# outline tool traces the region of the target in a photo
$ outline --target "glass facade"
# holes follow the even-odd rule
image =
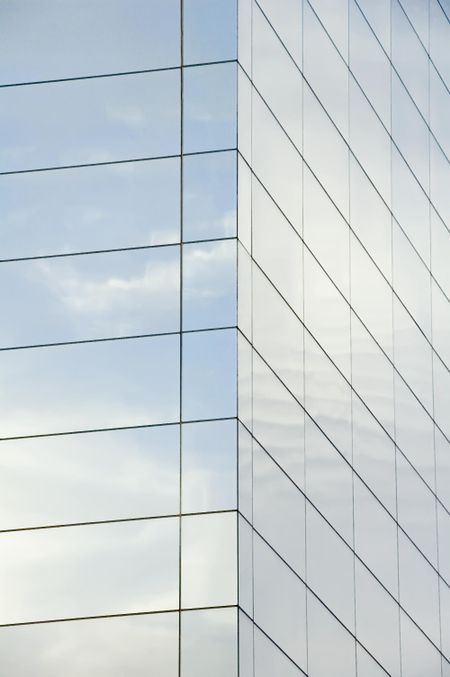
[[[1,8],[0,128],[0,648],[2,677],[60,677],[212,677],[450,677],[450,393],[449,6],[446,0],[84,0],[4,1]]]

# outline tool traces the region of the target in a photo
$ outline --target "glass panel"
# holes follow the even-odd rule
[[[444,13],[438,0],[430,0],[430,51],[431,57],[436,65],[444,80],[448,84],[450,81],[450,65],[448,55],[448,46],[450,37],[448,17]]]
[[[236,495],[237,479],[236,475],[237,461],[237,432],[235,420],[184,424],[182,428],[182,512],[197,512],[215,510],[224,510],[236,508]]]
[[[246,517],[250,523],[253,519],[253,448],[254,440],[239,420],[238,425],[238,462],[239,466],[238,491],[239,509],[240,513]]]
[[[1,596],[2,600],[1,623],[7,623],[108,614],[163,610],[178,607],[178,574],[179,522],[177,517],[144,521],[4,533],[0,537]]]
[[[182,414],[185,421],[190,420],[236,416],[237,384],[236,363],[237,341],[236,330],[229,330],[189,333],[183,336]]]
[[[254,353],[253,362],[253,411],[254,423],[253,432],[256,438],[264,448],[299,486],[303,486],[304,480],[304,411],[298,402],[291,396],[287,390],[258,356]]]
[[[202,243],[186,244],[182,247],[183,265],[183,330],[189,330],[232,326],[237,324],[236,309],[237,242],[233,239]]]
[[[450,587],[445,584],[441,580],[440,585],[440,590],[441,612],[442,621],[441,622],[442,628],[448,628],[450,620]],[[446,656],[450,656],[450,640],[449,633],[443,631],[442,636],[442,650]]]
[[[340,534],[345,538],[348,543],[352,543],[353,539],[352,471],[311,419],[307,418],[305,433],[306,457],[306,494],[316,507]]]
[[[445,297],[441,290],[437,286],[432,280],[432,314],[433,346],[440,356],[443,362],[450,366],[450,304],[449,299]]]
[[[236,83],[237,73],[235,63],[227,63],[207,66],[186,68],[183,70],[184,88],[183,131],[183,152],[194,152],[236,148],[236,120],[237,116],[236,97]]]
[[[435,433],[436,465],[436,474],[437,494],[448,510],[450,509],[450,444],[439,429],[434,425]]]
[[[299,575],[304,576],[305,566],[305,497],[288,477],[282,472],[259,445],[255,442],[253,457],[253,524],[255,528],[275,549]]]
[[[336,677],[351,677],[356,675],[355,656],[355,640],[344,628],[327,610],[314,595],[308,592],[307,612],[308,622],[308,672],[311,677],[328,677],[332,675]]]
[[[35,168],[131,159],[179,153],[180,103],[179,70],[121,76],[0,89],[0,123],[6,135],[0,155],[0,167],[3,172]]]
[[[254,623],[240,610],[238,611],[239,659],[239,677],[254,677]]]
[[[438,142],[447,156],[447,158],[450,154],[450,131],[449,127],[450,111],[450,104],[447,91],[445,85],[433,65],[430,63],[430,126],[432,131],[436,137]]]
[[[278,677],[299,677],[304,674],[286,654],[282,653],[270,639],[255,627],[254,630],[254,649],[255,671],[252,677],[273,677],[275,674]]]
[[[60,677],[63,673],[67,677],[94,674],[98,677],[146,677],[149,673],[164,677],[178,677],[178,614],[170,613],[98,619],[83,621],[42,624],[0,629],[0,649],[2,657],[2,667],[9,675],[41,677]]]
[[[222,152],[189,156],[183,157],[183,238],[186,241],[236,236],[236,200],[237,196],[236,173],[236,152]]]
[[[253,13],[253,46],[252,79],[255,86],[284,129],[298,148],[301,149],[301,129],[302,79],[301,74],[297,68],[255,2],[254,2]]]
[[[439,571],[441,575],[446,581],[450,581],[450,540],[448,536],[450,533],[450,515],[441,504],[437,503],[437,510],[438,533],[439,543]]]
[[[3,437],[64,431],[83,430],[179,421],[179,338],[175,336],[157,337],[71,345],[1,352],[0,356],[3,386],[0,397],[1,433]],[[149,383],[158,383],[158,389],[149,388]]]
[[[44,525],[172,514],[179,512],[179,427],[174,425],[151,428],[118,430],[111,432],[89,433],[17,440],[5,440],[0,443],[0,463],[2,470],[0,477],[0,529],[6,529]]]
[[[306,589],[303,583],[263,541],[254,534],[254,587],[255,621],[280,647],[293,660],[302,668],[306,666]]]
[[[1,258],[10,258],[140,246],[178,242],[180,238],[179,211],[179,159],[173,158],[152,161],[78,168],[62,171],[40,172],[0,177],[0,198],[2,205],[2,217],[0,233]]]
[[[252,22],[253,0],[238,0],[238,28],[237,32],[238,44],[238,60],[240,64],[250,76],[251,72],[252,48],[252,41],[251,37],[252,33]]]
[[[180,269],[179,246],[168,247],[110,253],[3,263],[0,267],[0,303],[4,320],[0,334],[0,345],[4,347],[112,337],[179,331],[179,301]]]
[[[448,414],[450,410],[450,371],[438,357],[434,356],[433,364],[434,400],[434,416],[448,440],[450,438],[450,420]]]
[[[1,83],[51,79],[175,66],[179,63],[179,0],[165,0],[163,4],[157,0],[99,0],[93,3],[88,0],[70,0],[60,3],[44,0],[37,5],[33,2],[17,3],[6,0],[0,34],[3,56],[0,77]],[[23,50],[21,46],[26,45],[27,49]]]
[[[312,0],[312,4],[325,28],[329,34],[345,59],[347,59],[348,53],[348,0],[320,0]]]
[[[447,265],[450,258],[450,234],[444,223],[439,217],[436,211],[432,208],[431,213],[431,268],[433,275],[446,295],[450,298],[450,266]]]
[[[238,157],[238,183],[237,192],[239,196],[238,209],[238,236],[240,241],[249,252],[251,252],[252,246],[251,240],[252,236],[252,174],[250,169],[241,156],[240,154]]]
[[[375,3],[371,0],[359,0],[358,3],[364,13],[374,32],[387,54],[390,54],[390,28],[391,22],[390,18],[391,10],[391,0],[379,0]],[[349,1],[353,3],[354,0]]]
[[[244,335],[246,338],[251,339],[253,333],[252,328],[252,280],[253,262],[250,256],[238,240],[237,249],[238,256],[237,267],[237,273],[238,277],[237,286],[237,323],[241,333],[240,336]],[[245,373],[242,378],[246,379]]]
[[[236,513],[220,513],[198,516],[187,516],[182,518],[181,551],[181,607],[188,608],[206,606],[214,606],[235,604],[237,600],[237,536]]]
[[[227,60],[237,58],[237,0],[184,0],[183,9],[183,38],[184,60],[185,64]]]
[[[420,0],[402,0],[402,5],[414,29],[417,33],[421,41],[427,50],[429,45],[429,2],[424,3]]]
[[[239,605],[249,616],[253,617],[253,530],[249,523],[239,515],[238,518],[238,557],[239,577],[238,586],[238,601]]]
[[[432,202],[446,223],[450,223],[450,202],[448,194],[448,186],[450,178],[450,171],[448,159],[440,149],[432,137],[430,135],[430,193]]]
[[[302,5],[301,0],[283,0],[275,2],[272,0],[260,0],[259,3],[273,27],[296,62],[300,65],[302,56],[301,38],[302,34]]]
[[[187,611],[181,613],[181,641],[180,672],[181,677],[230,677],[237,677],[237,609],[213,609],[215,610]]]
[[[407,675],[414,675],[425,674],[430,677],[441,677],[441,658],[438,652],[414,623],[407,617],[405,613],[401,612],[401,638],[402,660],[402,674]]]
[[[375,661],[357,642],[357,658],[358,674],[363,675],[366,677],[385,677],[386,671],[382,668],[380,664]]]

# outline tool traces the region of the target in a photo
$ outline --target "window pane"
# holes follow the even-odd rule
[[[407,675],[419,674],[423,673],[430,677],[441,677],[441,657],[439,653],[414,623],[407,617],[405,613],[401,612],[401,636],[402,658],[402,674]]]
[[[347,0],[319,0],[314,0],[311,2],[321,21],[345,59],[347,59],[348,41],[348,4]]]
[[[255,677],[274,677],[275,674],[278,677],[300,677],[305,673],[298,668],[268,637],[261,632],[258,628],[254,627],[254,645]]]
[[[271,0],[261,0],[260,5],[277,33],[292,56],[298,64],[301,64],[301,47],[302,25],[302,5],[300,0],[285,0],[274,2]]]
[[[181,642],[180,677],[187,677],[237,677],[237,609],[213,609],[215,610],[186,611],[181,613]]]
[[[313,677],[328,677],[332,675],[336,677],[352,677],[356,676],[355,655],[355,640],[315,596],[308,592],[308,672]]]
[[[208,62],[232,59],[236,59],[237,43],[237,0],[184,0],[183,11],[183,37],[184,59],[185,64]]]

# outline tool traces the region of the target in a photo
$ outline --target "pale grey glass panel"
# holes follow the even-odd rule
[[[433,334],[433,346],[447,366],[450,366],[450,301],[442,292],[433,280],[432,283],[432,312]]]
[[[393,0],[392,5],[392,60],[393,64],[425,118],[428,119],[428,61],[427,54],[401,6],[398,0]],[[395,111],[396,104],[393,100],[393,111]],[[393,73],[394,81],[397,76]],[[424,7],[428,3],[422,3]]]
[[[450,298],[450,266],[447,265],[450,258],[450,233],[434,209],[431,209],[431,269],[434,277],[448,298]]]
[[[348,70],[345,63],[332,43],[308,2],[304,2],[304,9],[303,73],[309,85],[317,96],[343,136],[347,139],[348,131]],[[336,26],[336,19],[343,16],[342,7],[344,1],[334,3],[335,15],[332,26]],[[329,0],[316,0],[316,4],[332,5]]]
[[[306,327],[327,354],[348,379],[350,377],[350,307],[332,282],[309,252],[305,249],[304,256],[304,321]]]
[[[237,21],[238,22],[237,51],[238,60],[240,64],[246,71],[249,75],[251,73],[252,47],[252,42],[251,38],[252,32],[252,8],[253,0],[239,0],[237,14],[238,14]]]
[[[436,645],[440,643],[439,614],[439,596],[438,575],[418,550],[406,537],[403,533],[399,531],[399,565],[400,587],[400,603],[405,610]]]
[[[301,668],[306,667],[306,589],[304,584],[262,540],[255,533],[254,541],[254,619],[256,624],[277,643],[282,650]]]
[[[184,94],[183,125],[183,152],[194,152],[235,148],[236,140],[237,105],[236,107],[237,71],[235,62],[203,66],[190,67],[183,70]]]
[[[254,655],[255,673],[251,672],[251,677],[273,677],[275,674],[278,677],[299,677],[305,673],[296,666],[294,662],[287,657],[271,640],[269,637],[264,634],[256,627],[254,627]],[[242,650],[242,643],[240,649]]]
[[[173,158],[144,162],[77,168],[69,170],[2,176],[0,180],[0,198],[2,205],[0,236],[1,258],[11,258],[171,243],[180,241],[179,208],[179,159]]]
[[[339,619],[349,629],[354,632],[355,623],[354,612],[354,585],[353,552],[314,508],[308,503],[307,508],[306,537],[307,569],[307,580],[308,586]]]
[[[352,151],[386,203],[390,206],[391,200],[391,153],[390,149],[391,143],[390,137],[368,102],[355,80],[351,78],[349,83],[350,99],[350,116],[351,120],[349,138]]]
[[[349,14],[350,18],[350,36],[349,40],[350,52],[349,59],[352,72],[368,97],[387,129],[390,129],[390,114],[391,110],[390,91],[390,63],[380,44],[375,36],[362,12],[354,0],[350,0]]]
[[[447,158],[438,146],[435,140],[430,135],[430,191],[431,201],[448,226],[450,222],[450,202],[448,192],[448,187],[450,179],[450,164]]]
[[[195,512],[236,508],[237,496],[237,435],[236,420],[183,424],[182,432],[182,512]]]
[[[254,624],[240,609],[238,612],[238,630],[239,654],[238,658],[239,668],[239,677],[254,677]]]
[[[442,580],[440,583],[441,620],[441,625],[443,629],[448,628],[450,621],[450,587],[446,585]],[[442,650],[447,658],[447,663],[450,656],[450,638],[448,632],[443,632],[442,637]]]
[[[424,189],[428,192],[429,186],[429,168],[428,164],[429,152],[429,130],[407,91],[397,75],[393,72],[392,87],[392,136],[395,143]]]
[[[356,580],[356,632],[357,638],[383,666],[389,675],[400,675],[399,615],[397,604],[381,586],[372,575],[357,559],[355,572]]]
[[[237,338],[235,329],[185,334],[182,339],[183,359],[183,371],[182,414],[183,420],[190,420],[234,416],[236,415],[237,385],[236,358],[237,348],[236,344]]]
[[[297,398],[302,398],[302,361],[303,327],[300,321],[264,275],[254,264],[252,277],[253,285],[253,343],[255,348],[269,364],[283,382]]]
[[[258,181],[253,177],[252,194],[252,256],[298,315],[302,317],[302,241],[270,197]]]
[[[237,0],[184,0],[183,11],[183,60],[185,64],[219,61],[237,58]]]
[[[396,148],[392,145],[392,208],[395,217],[417,251],[425,262],[429,261],[430,242],[429,227],[429,202],[425,193],[399,153]]]
[[[252,169],[274,199],[283,213],[299,232],[301,227],[301,189],[302,161],[300,155],[281,127],[255,90],[252,90]],[[283,167],[283,172],[279,171],[279,167]]]
[[[430,273],[405,235],[394,221],[393,238],[393,285],[396,293],[427,337],[431,339],[431,282]]]
[[[178,0],[166,0],[162,3],[158,0],[100,0],[94,3],[84,0],[70,0],[63,3],[56,3],[46,0],[38,4],[29,0],[19,3],[7,0],[3,5],[0,39],[3,46],[3,62],[0,71],[0,83],[51,79],[175,66],[179,64],[180,56],[179,4]]]
[[[217,677],[237,677],[238,668],[237,609],[216,609],[212,610],[186,611],[181,613],[180,677],[209,677],[213,674]]]
[[[69,677],[94,674],[100,677],[145,677],[150,673],[163,677],[178,677],[178,614],[170,613],[87,620],[83,621],[42,624],[0,629],[0,649],[2,656],[2,668],[6,674],[19,676],[32,675],[36,677],[58,677],[63,674]]]
[[[238,402],[237,413],[240,420],[250,431],[253,430],[253,413],[252,409],[253,395],[253,350],[251,345],[241,332],[237,336],[238,344],[238,351],[237,349],[238,365],[237,383],[238,391]]]
[[[0,479],[0,528],[7,529],[43,525],[174,514],[179,512],[179,427],[174,425],[151,428],[119,430],[110,432],[88,433],[16,440],[5,440],[0,443],[0,462],[3,470]]]
[[[450,439],[450,420],[448,414],[450,407],[450,372],[447,366],[438,358],[434,354],[433,365],[433,377],[435,398],[434,399],[434,416],[437,422],[448,439]]]
[[[242,245],[240,241],[237,242],[237,273],[238,277],[237,286],[237,324],[241,332],[246,338],[251,339],[252,335],[252,280],[253,262],[247,250]]]
[[[1,622],[8,623],[109,614],[163,610],[178,608],[178,574],[179,522],[178,517],[154,520],[51,529],[23,532],[2,533],[0,538],[2,603]]]
[[[277,466],[260,446],[255,442],[253,456],[253,524],[255,528],[275,549],[299,575],[304,576],[305,568],[305,497],[292,482]]]
[[[444,84],[441,78],[432,64],[430,64],[430,126],[432,131],[436,137],[438,142],[448,157],[450,156],[450,129],[449,125],[450,113],[450,103],[448,97],[448,93]]]
[[[0,305],[4,322],[0,331],[0,346],[5,347],[110,337],[140,335],[179,330],[180,251],[178,246],[120,252],[4,263],[0,265]]]
[[[398,596],[398,568],[397,545],[397,526],[394,520],[361,481],[356,476],[354,482],[355,524],[355,550],[357,554],[390,592],[396,597]]]
[[[238,219],[238,236],[240,241],[249,252],[251,251],[252,207],[252,184],[253,178],[250,168],[239,154],[238,159],[238,184],[237,189],[239,196],[237,221]]]
[[[360,399],[353,393],[352,400],[353,464],[356,470],[392,515],[396,515],[396,487],[395,464],[395,450],[394,443],[374,418]]]
[[[237,188],[236,173],[236,152],[222,152],[216,153],[187,156],[183,157],[183,240],[190,240],[211,239],[234,236],[236,232],[236,192]]]
[[[314,595],[308,592],[307,610],[308,632],[308,676],[313,677],[328,677],[332,675],[336,677],[355,677],[356,673],[355,656],[355,639],[324,606]]]
[[[304,88],[304,158],[310,167],[345,218],[348,218],[348,174],[349,152],[348,148],[331,121],[305,82]]]
[[[306,458],[306,494],[315,506],[348,543],[352,543],[353,539],[352,471],[311,419],[307,418],[305,432]]]
[[[349,230],[346,222],[317,180],[304,164],[304,223],[303,235],[306,244],[343,294],[348,298],[350,286],[349,273]]]
[[[429,3],[418,0],[401,0],[401,4],[407,15],[413,27],[426,49],[428,50],[429,40],[429,28],[428,24],[429,20]]]
[[[253,615],[253,530],[250,524],[239,515],[238,518],[238,566],[239,570],[238,591],[238,604],[251,618]]]
[[[450,38],[450,34],[448,18],[448,11],[446,16],[438,0],[430,0],[430,53],[431,57],[447,86],[450,81],[450,64],[448,52],[448,46]]]
[[[441,576],[448,582],[450,579],[450,540],[449,536],[450,532],[450,513],[441,505],[437,503],[438,540],[439,538],[439,571]]]
[[[350,459],[351,455],[351,391],[349,385],[320,347],[309,334],[305,334],[305,407],[308,412],[343,455]]]
[[[11,171],[43,167],[112,161],[175,154],[180,152],[180,71],[169,71],[66,82],[1,89],[0,94],[1,109],[0,124],[3,130],[2,150],[0,154],[0,170]]]
[[[361,645],[357,643],[357,660],[358,672],[360,675],[364,675],[364,677],[385,677],[387,673],[381,666],[380,664],[375,661]]]
[[[394,371],[393,367],[371,336],[353,313],[351,320],[352,346],[352,385],[357,393],[364,401],[373,414],[391,435],[394,435]]]
[[[258,356],[254,353],[253,362],[253,432],[256,438],[298,485],[303,487],[304,479],[304,411],[300,405]]]
[[[237,604],[237,521],[236,512],[228,513],[208,514],[197,516],[186,516],[182,518],[181,541],[181,607],[186,608]]]
[[[236,306],[237,246],[237,240],[232,240],[218,240],[214,242],[201,242],[193,244],[185,244],[182,249],[183,265],[183,330],[202,329],[237,325]]]
[[[392,290],[388,283],[383,277],[357,239],[352,234],[351,239],[351,303],[353,309],[388,356],[392,358],[393,341]]]
[[[424,674],[430,677],[441,677],[441,658],[439,653],[433,645],[428,640],[418,627],[412,622],[404,612],[401,612],[401,642],[402,664],[402,674],[414,677]]]
[[[239,476],[238,480],[239,484],[238,489],[239,511],[251,523],[253,519],[253,472],[252,468],[253,460],[253,445],[256,444],[250,434],[240,421],[238,423],[238,470]]]
[[[395,364],[396,368],[428,411],[432,412],[433,403],[432,382],[432,347],[398,299],[394,295],[394,328]]]
[[[2,373],[1,412],[1,433],[3,437],[66,431],[172,422],[179,420],[179,338],[174,336],[134,339],[1,352],[0,356]],[[149,383],[158,383],[158,389],[149,388]]]
[[[296,62],[301,66],[302,54],[302,5],[301,0],[283,0],[275,2],[272,0],[260,0],[259,4],[265,13],[268,19],[290,53]]]
[[[311,0],[311,4],[314,8],[325,28],[330,35],[339,50],[346,60],[348,56],[348,0],[315,0]]]
[[[253,46],[252,79],[256,88],[296,146],[301,150],[302,80],[301,74],[261,11],[255,3],[253,10]]]
[[[239,63],[238,72],[238,83],[237,87],[238,91],[238,143],[237,145],[241,155],[248,164],[247,170],[250,172],[249,168],[252,164],[252,115],[253,101],[252,103],[253,91],[250,76],[246,74]],[[245,201],[248,203],[248,199]]]
[[[396,373],[395,378],[395,416],[396,442],[404,454],[429,485],[433,488],[435,484],[435,469],[433,435],[433,421],[425,411],[400,377]]]
[[[436,461],[436,485],[437,494],[445,506],[447,510],[450,510],[450,444],[439,429],[435,426],[435,439]]]
[[[390,0],[379,0],[375,3],[371,0],[359,0],[358,4],[365,15],[374,32],[387,54],[390,54],[390,41],[391,19]]]

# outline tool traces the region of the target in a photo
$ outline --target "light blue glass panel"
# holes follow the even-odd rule
[[[183,59],[185,64],[200,63],[235,59],[237,51],[237,0],[184,0],[183,7],[183,46],[184,52]]]

